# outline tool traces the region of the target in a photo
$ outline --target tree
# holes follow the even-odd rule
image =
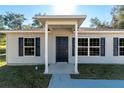
[[[114,6],[111,12],[112,18],[112,27],[114,28],[123,29],[124,27],[124,5],[117,5],[119,6]]]
[[[0,15],[0,30],[6,29],[4,27],[4,20],[3,15]]]
[[[112,18],[111,23],[105,21],[101,22],[98,18],[91,18],[91,27],[102,28],[109,28],[120,29],[124,29],[124,5],[117,5],[119,6],[114,6],[111,11]]]
[[[42,28],[44,26],[36,19],[34,19],[32,25],[33,28]],[[37,13],[39,14],[35,14],[35,16],[42,16],[42,14],[41,13]],[[45,13],[43,14],[45,17],[46,13]]]
[[[109,24],[110,23],[105,21],[101,22],[96,16],[95,18],[91,18],[90,20],[91,24],[90,27],[97,28],[111,28]]]
[[[22,25],[24,21],[25,20],[27,20],[23,17],[25,16],[22,14],[10,12],[6,12],[6,15],[4,15],[4,23],[9,29],[20,30],[22,29]]]
[[[30,24],[26,25],[23,25],[22,28],[24,30],[31,30],[32,29],[32,25]]]
[[[95,17],[96,18],[92,18],[90,19],[91,25],[89,26],[94,27],[95,27],[95,28],[100,26],[101,24],[100,20],[99,19]]]
[[[42,28],[42,24],[36,19],[34,19],[32,24],[32,28]]]

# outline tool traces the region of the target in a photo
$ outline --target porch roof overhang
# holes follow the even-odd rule
[[[55,21],[53,20],[61,21],[66,20],[67,21],[71,21],[72,20],[77,22],[79,28],[81,24],[82,24],[86,17],[86,15],[43,15],[41,16],[34,16],[33,18],[38,20],[39,21],[44,25],[45,25],[46,21]]]
[[[37,33],[42,33],[40,34],[44,33],[43,34],[45,33],[44,30],[38,30],[40,31],[32,30],[24,30],[26,31],[18,30],[1,30],[0,33],[10,34],[12,34],[10,33],[15,34],[13,33],[18,34],[16,33],[21,34],[21,33],[24,34]],[[51,31],[48,31],[49,34]]]
[[[44,34],[46,32],[43,30],[37,30],[39,31],[33,30],[23,30],[25,31],[19,30],[1,30],[0,33],[10,34],[13,33],[20,33],[18,34],[25,33],[29,34],[32,33],[40,33]],[[81,34],[124,34],[124,31],[120,30],[122,31],[105,31],[107,30],[101,31],[80,31],[79,29],[78,33]],[[51,33],[51,31],[48,31],[48,33]],[[74,32],[75,32],[75,31],[74,30]]]

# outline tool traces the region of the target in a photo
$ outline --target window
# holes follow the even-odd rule
[[[122,38],[114,37],[113,40],[113,56],[124,56],[124,38]]]
[[[119,54],[122,56],[124,56],[124,38],[120,38],[119,41],[119,51],[120,49]]]
[[[78,38],[78,55],[81,56],[105,56],[105,38],[103,37],[101,38]],[[75,46],[74,41],[75,43],[74,38],[72,38],[72,55],[73,57],[75,53],[74,49],[75,50],[74,44]]]
[[[85,47],[80,48],[79,46],[78,51],[78,55],[87,56],[88,54],[88,48],[83,48]]]
[[[79,38],[78,41],[78,46],[88,46],[88,38]]]
[[[25,38],[25,46],[34,46],[34,38]]]
[[[24,38],[24,49],[25,53],[24,51],[26,57],[27,56],[34,56],[34,55],[35,51],[34,53],[35,47],[35,43],[34,45],[35,41],[34,43],[34,38]]]
[[[85,56],[89,55],[88,54],[88,38],[79,38],[78,41],[78,55]]]
[[[32,38],[27,38],[19,37],[18,40],[18,54],[20,57],[23,56],[40,56],[40,37]]]
[[[90,49],[89,52],[90,50],[90,56],[99,56],[100,54],[100,39],[98,38],[90,38],[90,47],[89,45]]]

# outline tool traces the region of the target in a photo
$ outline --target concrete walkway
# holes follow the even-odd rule
[[[90,80],[86,79],[88,80],[82,79],[72,79],[71,80],[70,75],[66,74],[54,74],[51,79],[49,84],[49,88],[124,88],[124,80]]]
[[[49,74],[73,74],[74,72],[74,64],[60,63],[56,64],[50,64],[48,68],[49,70]]]
[[[70,80],[70,76],[67,74],[53,74],[49,84],[49,88],[62,88],[71,87],[71,85],[70,82],[71,84]]]

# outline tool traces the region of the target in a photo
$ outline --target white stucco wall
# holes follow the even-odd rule
[[[44,64],[45,52],[44,54],[45,50],[45,46],[44,43],[45,45],[44,33],[36,34],[32,33],[31,35],[31,33],[27,33],[23,34],[24,33],[19,34],[21,33],[8,33],[7,36],[7,61],[8,65],[25,65],[40,64]],[[34,37],[32,38],[39,37],[40,37],[41,41],[40,39],[41,43],[41,55],[39,57],[35,56],[24,56],[22,57],[18,56],[18,38],[20,37],[25,37],[23,38],[30,37]],[[71,51],[71,43],[72,33],[73,35],[72,31],[63,29],[64,30],[55,30],[50,32],[52,33],[49,33],[48,48],[49,48],[48,51],[49,52],[48,55],[48,62],[51,63],[56,63],[56,36],[68,36],[68,41],[69,39],[68,44],[69,42],[68,46],[69,51]],[[71,52],[68,52],[69,58],[71,57]],[[70,60],[69,61],[70,63]]]
[[[87,38],[91,37],[94,38],[95,37],[102,38],[100,37],[105,37],[105,56],[79,56],[78,58],[78,62],[81,63],[90,63],[105,64],[124,64],[124,56],[113,56],[113,37],[124,37],[124,34],[121,33],[119,34],[120,33],[116,34],[118,33],[114,34],[107,33],[105,34],[92,34],[88,33],[90,34],[79,34],[79,37],[89,37]],[[74,61],[74,57],[70,57],[72,58],[70,60]]]
[[[8,33],[7,36],[7,63],[10,65],[22,65],[39,64],[44,64],[44,33],[37,34],[35,33],[24,33],[26,34],[20,33],[22,34],[14,33]],[[105,41],[106,47],[106,51],[105,56],[81,56],[77,57],[79,58],[78,62],[81,63],[95,63],[102,64],[100,63],[109,64],[124,64],[124,56],[113,56],[113,37],[124,37],[124,34],[121,33],[120,35],[119,33],[117,34],[100,34],[83,33],[81,34],[80,32],[79,37],[105,37],[106,39],[106,43]],[[74,56],[72,56],[72,37],[74,36],[72,31],[71,30],[63,29],[57,29],[52,31],[49,34],[49,42],[48,48],[49,46],[48,53],[48,61],[51,65],[51,63],[56,63],[56,36],[68,36],[68,43],[69,50],[68,55],[69,59],[69,63],[74,63]],[[40,37],[41,39],[41,56],[39,57],[34,56],[34,57],[25,56],[21,57],[18,56],[18,38],[21,37]]]
[[[26,63],[26,65],[30,64],[28,65],[33,64],[40,64],[44,62],[44,49],[43,51],[44,47],[44,42],[43,38],[44,38],[43,34],[28,34],[30,33],[22,34],[13,33],[15,34],[10,33],[12,34],[7,34],[7,64],[12,65],[25,65]],[[32,56],[27,56],[19,57],[18,54],[18,38],[21,37],[35,37],[33,38],[38,37],[42,38],[41,39],[41,56],[40,57]]]

